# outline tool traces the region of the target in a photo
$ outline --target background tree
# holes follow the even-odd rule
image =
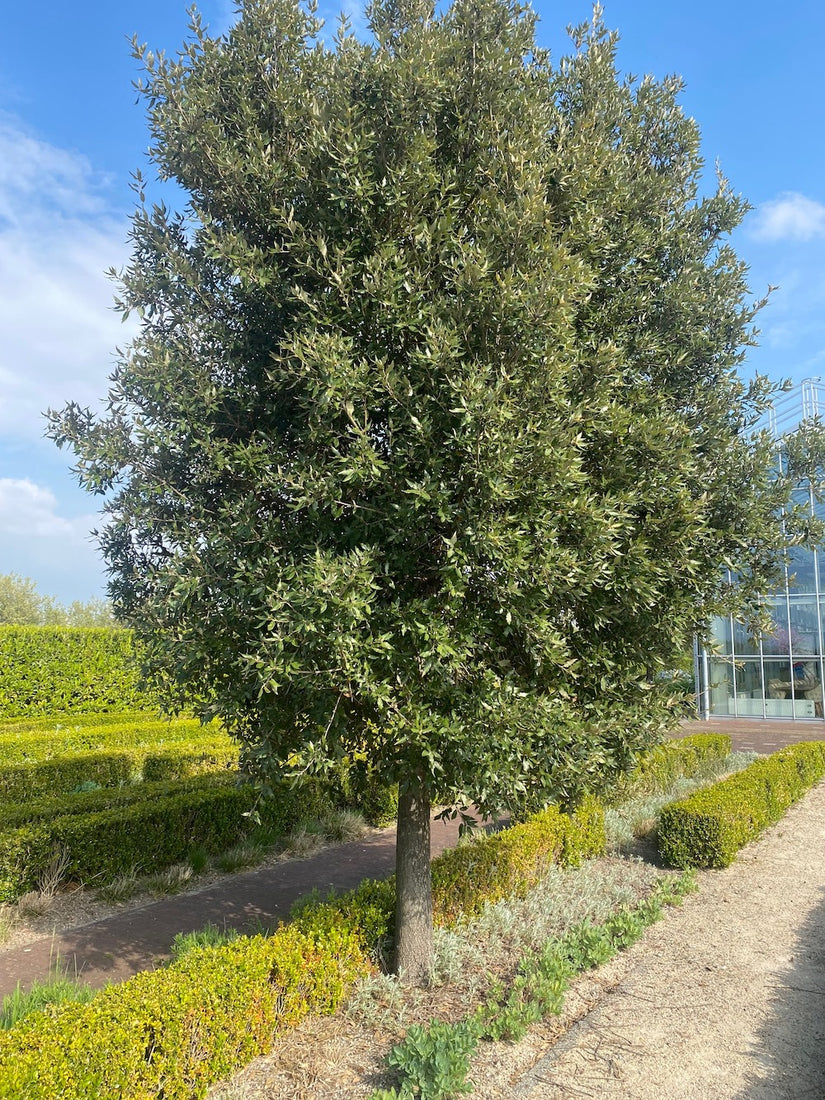
[[[700,200],[699,132],[678,106],[678,82],[621,79],[601,16],[574,34],[575,52],[556,69],[534,42],[534,15],[510,0],[457,0],[440,15],[420,0],[375,0],[368,11],[372,41],[360,42],[343,25],[333,43],[319,43],[316,18],[289,0],[245,0],[226,38],[211,39],[195,14],[184,52],[172,59],[139,48],[155,166],[190,196],[179,214],[139,198],[119,307],[140,314],[143,327],[112,375],[108,414],[100,420],[73,404],[52,418],[52,436],[75,450],[81,484],[108,497],[101,537],[118,615],[135,628],[150,675],[168,703],[223,717],[254,776],[323,770],[354,749],[366,749],[388,780],[399,780],[397,963],[413,979],[426,971],[430,938],[429,825],[432,799],[527,807],[603,786],[658,734],[668,713],[652,682],[708,618],[735,597],[720,584],[722,564],[740,572],[744,597],[764,587],[781,554],[776,509],[788,487],[772,477],[770,442],[751,432],[770,388],[736,377],[757,307],[749,303],[743,267],[723,242],[747,209],[721,179],[715,195]]]
[[[0,576],[0,624],[29,625],[108,626],[114,624],[111,606],[106,600],[95,598],[85,601],[74,601],[66,607],[54,597],[41,594],[33,580],[13,573]]]

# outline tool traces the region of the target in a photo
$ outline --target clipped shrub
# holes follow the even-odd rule
[[[0,626],[0,666],[4,669],[0,684],[0,716],[17,717],[52,714],[78,714],[135,709],[152,705],[153,699],[140,688],[137,669],[134,659],[131,632],[116,628],[81,628],[38,626]]]
[[[731,738],[726,734],[710,733],[669,740],[649,750],[640,756],[632,770],[618,779],[608,797],[603,800],[611,806],[630,797],[667,790],[678,778],[687,777],[699,779],[712,774],[717,766],[730,754],[732,746]]]
[[[273,836],[287,833],[300,821],[331,808],[320,791],[307,798],[305,793],[284,787],[275,798],[258,803],[256,791],[249,785],[238,785],[235,777],[229,774],[134,786],[119,790],[107,789],[85,792],[63,798],[43,799],[24,806],[0,807],[0,901],[9,901],[34,888],[51,863],[56,852],[65,853],[67,880],[107,882],[138,867],[145,872],[158,871],[184,859],[192,848],[199,846],[209,851],[221,851],[240,840],[256,827],[248,815],[256,807],[263,827]]]
[[[522,896],[541,879],[552,864],[576,865],[583,859],[603,853],[606,843],[603,812],[599,803],[590,798],[572,815],[563,814],[555,805],[548,807],[523,823],[490,835],[483,835],[463,846],[444,852],[433,864],[433,898],[434,912],[439,923],[447,924],[462,916],[478,913],[486,902],[492,903],[506,896]]]
[[[68,793],[88,782],[103,787],[117,787],[130,781],[134,774],[135,763],[130,753],[87,751],[49,760],[0,766],[0,803],[26,803],[57,793]]]
[[[665,807],[661,813],[658,830],[658,844],[661,857],[667,864],[676,867],[724,868],[732,863],[738,851],[768,826],[779,820],[785,810],[825,774],[825,742],[804,742],[789,746],[765,758],[758,760],[742,771]]]
[[[332,1013],[356,979],[367,972],[369,965],[356,937],[345,929],[331,930],[320,938],[291,926],[283,926],[271,937],[241,937],[223,946],[193,950],[166,969],[142,973],[122,984],[103,990],[87,1005],[70,1004],[49,1012],[33,1014],[17,1028],[0,1035],[0,1097],[33,1100],[79,1100],[86,1097],[163,1098],[167,1100],[187,1100],[204,1095],[209,1085],[269,1048],[275,1035],[297,1024],[307,1013]]]

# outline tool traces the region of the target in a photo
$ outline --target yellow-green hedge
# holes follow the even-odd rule
[[[223,946],[198,949],[166,969],[142,973],[123,984],[108,988],[87,1004],[73,1004],[33,1014],[13,1030],[0,1035],[0,1097],[17,1100],[121,1100],[156,1097],[165,1100],[187,1100],[204,1095],[209,1085],[267,1050],[277,1034],[296,1025],[307,1013],[332,1013],[357,977],[368,972],[369,964],[358,935],[345,927],[316,937],[293,926],[282,926],[272,937],[241,937]]]
[[[738,851],[768,826],[779,820],[787,808],[825,775],[825,742],[803,742],[785,748],[766,758],[758,760],[742,771],[665,807],[661,814],[658,829],[658,847],[662,859],[672,867],[724,868],[732,863]]]
[[[118,711],[152,705],[152,698],[140,688],[130,631],[116,628],[81,628],[49,626],[4,626],[0,627],[0,668],[4,669],[0,683],[0,716],[18,717],[58,713],[69,715],[95,712]]]

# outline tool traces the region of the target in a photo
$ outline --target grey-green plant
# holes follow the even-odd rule
[[[745,384],[737,374],[758,312],[728,238],[748,208],[723,179],[703,197],[699,130],[680,105],[680,80],[624,77],[600,13],[573,33],[572,53],[556,63],[536,43],[534,14],[515,0],[457,0],[435,11],[431,0],[370,0],[365,41],[343,23],[333,37],[298,0],[240,0],[233,26],[213,38],[196,12],[182,52],[162,55],[136,43],[155,170],[188,198],[178,211],[150,201],[138,176],[130,262],[119,275],[118,310],[139,317],[139,335],[121,352],[102,417],[73,404],[51,415],[50,435],[74,451],[79,480],[105,504],[99,538],[119,619],[133,627],[147,676],[168,706],[219,717],[243,746],[243,765],[266,787],[274,773],[302,777],[335,769],[346,754],[365,754],[388,784],[400,782],[397,857],[397,964],[412,981],[426,977],[432,947],[428,824],[433,800],[522,809],[608,785],[669,719],[667,692],[659,680],[714,613],[754,599],[778,573],[785,535],[777,515],[791,485],[766,436],[752,433],[772,390],[764,379]],[[724,585],[722,565],[738,574],[738,588]]]

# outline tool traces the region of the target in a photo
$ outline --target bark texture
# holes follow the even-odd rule
[[[414,775],[400,788],[399,799],[396,853],[396,971],[408,984],[422,984],[428,976],[432,957],[433,913],[430,856],[430,801],[429,792],[420,775]]]

